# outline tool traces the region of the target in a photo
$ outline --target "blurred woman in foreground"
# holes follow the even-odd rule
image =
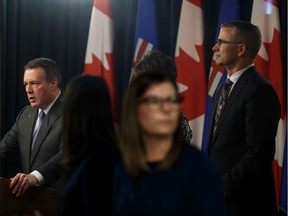
[[[222,216],[226,215],[226,206],[222,192],[221,179],[219,174],[214,168],[207,157],[194,147],[184,142],[180,130],[180,121],[181,103],[182,99],[177,94],[177,86],[175,80],[167,74],[151,70],[151,72],[140,74],[134,79],[130,85],[124,100],[121,131],[120,147],[123,161],[116,168],[114,183],[114,196],[113,211],[114,215],[199,215],[203,216],[217,215]]]

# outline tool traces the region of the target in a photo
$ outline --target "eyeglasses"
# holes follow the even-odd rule
[[[240,44],[243,42],[235,41],[228,41],[220,39],[219,38],[216,42],[218,46],[221,46],[223,44]]]
[[[165,102],[165,105],[174,110],[179,108],[179,106],[183,100],[183,98],[177,95],[172,95],[166,98],[162,98],[157,96],[146,97],[142,98],[137,101],[138,104],[142,104],[146,105],[149,110],[154,111],[159,110],[163,105]]]

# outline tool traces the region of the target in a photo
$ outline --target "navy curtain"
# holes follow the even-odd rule
[[[48,57],[53,59],[58,62],[62,72],[62,89],[64,90],[67,83],[72,77],[82,73],[85,56],[88,33],[93,0],[1,0],[0,15],[1,27],[0,40],[1,38],[0,53],[1,62],[0,87],[1,101],[0,116],[0,132],[1,138],[11,127],[19,111],[28,103],[23,84],[23,66],[30,60],[37,57]],[[137,0],[112,0],[112,12],[115,28],[115,43],[114,48],[117,90],[119,101],[121,102],[123,94],[127,86],[130,74],[133,56],[133,51],[135,22],[137,11]],[[178,0],[157,0],[157,11],[160,40],[159,49],[174,57],[178,25],[182,1]],[[208,74],[212,55],[212,48],[215,37],[219,11],[221,0],[202,0],[202,4],[204,13],[205,35],[204,39],[206,70]],[[279,4],[282,34],[283,56],[283,62],[286,63],[287,59],[287,4],[286,0],[279,0]],[[249,0],[242,0],[239,10],[243,13],[239,16],[244,20],[250,20],[251,12],[253,1]],[[13,169],[7,169],[7,176],[14,174]],[[287,67],[285,63],[284,67],[285,77],[287,81]]]

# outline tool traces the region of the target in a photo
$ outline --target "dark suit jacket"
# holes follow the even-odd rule
[[[255,67],[251,67],[242,74],[230,93],[223,110],[217,128],[215,138],[212,137],[214,122],[214,117],[212,117],[210,128],[208,144],[208,153],[212,161],[221,172],[223,176],[223,182],[229,211],[229,215],[243,215],[247,216],[252,215],[274,215],[276,207],[275,202],[275,195],[272,171],[272,162],[274,158],[275,150],[275,138],[280,117],[280,104],[276,93],[271,85],[256,71]],[[213,112],[214,116],[220,91],[216,91]]]
[[[31,151],[31,146],[33,129],[37,119],[38,109],[33,108],[29,105],[23,108],[17,117],[16,121],[10,130],[1,141],[0,146],[0,158],[4,159],[10,157],[18,151],[19,148],[20,152],[22,169],[22,173],[29,173],[35,170],[41,173],[44,178],[46,186],[50,186],[56,182],[62,173],[62,168],[60,164],[62,157],[61,126],[62,122],[61,117],[61,97],[60,95],[51,108],[48,114],[44,120],[37,136],[34,146],[33,151]]]

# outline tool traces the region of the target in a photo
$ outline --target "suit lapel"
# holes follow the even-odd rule
[[[255,67],[251,67],[242,74],[238,80],[230,93],[230,94],[226,102],[222,112],[220,118],[217,128],[215,132],[215,135],[212,139],[211,133],[209,134],[212,140],[210,142],[209,148],[212,148],[213,145],[218,135],[218,134],[223,122],[224,122],[226,116],[233,104],[233,101],[237,99],[238,96],[242,90],[245,86],[247,81],[248,75],[254,72],[255,72]],[[219,98],[219,94],[217,94],[217,97],[215,103],[213,107],[213,121],[211,121],[213,124],[211,125],[214,125],[214,120],[215,113],[217,106],[217,105]],[[211,131],[213,127],[210,126],[210,131]]]
[[[53,124],[61,115],[61,101],[60,103],[61,98],[59,97],[51,108],[49,112],[43,122],[36,138],[33,149],[31,153],[30,161],[30,165],[32,164],[39,150],[39,149],[45,140],[46,136],[48,135],[51,128]]]
[[[33,134],[34,126],[36,122],[38,114],[38,109],[37,109],[30,107],[28,113],[28,114],[26,117],[26,127],[22,129],[24,134],[29,134],[30,136],[23,137],[23,143],[27,143],[27,145],[23,145],[23,149],[25,153],[25,154],[22,155],[23,159],[23,161],[25,161],[27,167],[29,167],[29,160],[31,152],[31,148],[32,138]]]

